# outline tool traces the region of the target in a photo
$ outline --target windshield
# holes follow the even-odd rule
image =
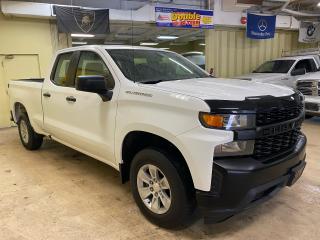
[[[255,73],[287,73],[295,62],[294,60],[273,60],[275,61],[270,61],[266,62],[259,67],[253,72]]]
[[[204,72],[196,66],[191,63],[186,59],[178,54],[170,52],[160,51],[155,50],[127,49],[109,49],[107,51],[113,59],[120,69],[125,76],[130,80],[137,82],[145,82],[168,81],[188,79],[197,78],[202,78],[209,77],[209,74]]]

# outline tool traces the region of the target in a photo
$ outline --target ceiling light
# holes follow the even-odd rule
[[[180,37],[175,36],[171,36],[161,35],[157,37],[159,40],[174,40]]]
[[[83,45],[87,44],[87,42],[72,42],[72,45]]]
[[[204,43],[199,43],[200,46],[206,46],[206,44]]]
[[[152,42],[141,42],[140,45],[143,46],[155,46],[159,44],[160,43]]]
[[[320,7],[320,1],[317,5],[317,7]]]
[[[96,37],[94,36],[96,35],[89,34],[71,34],[71,37],[88,38]]]

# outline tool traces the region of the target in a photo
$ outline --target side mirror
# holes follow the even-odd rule
[[[292,77],[293,76],[303,75],[306,74],[306,69],[304,68],[300,68],[298,69],[294,69],[291,73]]]
[[[76,90],[86,92],[96,93],[99,94],[103,101],[110,101],[112,98],[113,92],[107,89],[106,84],[107,86],[107,80],[102,76],[96,75],[98,76],[81,76],[77,77],[76,82]]]

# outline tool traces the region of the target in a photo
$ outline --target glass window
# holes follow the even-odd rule
[[[295,69],[306,69],[306,72],[316,72],[317,70],[317,68],[313,59],[303,59],[305,60],[301,60],[296,64]]]
[[[69,53],[60,54],[57,59],[58,59],[57,62],[53,79],[53,81],[56,85],[68,87],[73,87],[74,85],[73,81],[70,80],[72,79],[68,79],[68,72],[70,63],[72,56],[73,53],[71,52]]]
[[[111,55],[111,56],[124,75],[130,80],[137,82],[145,82],[168,81],[188,79],[199,78],[205,78],[210,76],[180,55],[175,53],[163,51],[151,50],[142,50],[138,49],[134,50],[130,49],[110,49],[106,51]]]
[[[76,77],[83,76],[97,76],[97,75],[105,77],[107,81],[107,87],[109,90],[114,88],[114,80],[112,76],[112,75],[107,67],[104,62],[99,55],[93,52],[85,51],[87,52],[81,52],[79,63],[77,68]]]
[[[293,60],[276,60],[272,61],[268,61],[263,64],[254,71],[254,73],[288,73],[295,61]]]

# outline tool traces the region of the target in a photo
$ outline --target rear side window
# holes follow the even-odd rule
[[[114,80],[112,75],[104,62],[98,54],[94,52],[86,51],[81,52],[81,53],[77,69],[76,76],[76,77],[83,76],[97,76],[97,75],[105,77],[107,81],[107,88],[110,90],[114,88]]]
[[[72,52],[68,53],[60,54],[57,58],[57,60],[55,70],[52,81],[57,85],[60,86],[69,87],[73,87],[74,84],[72,80],[73,79],[69,79],[68,72],[72,56]]]

